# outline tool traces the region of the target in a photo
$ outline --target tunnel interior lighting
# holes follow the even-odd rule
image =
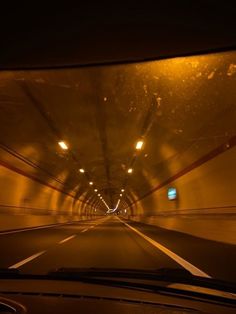
[[[106,202],[102,199],[102,201],[108,210],[107,213],[110,209]]]
[[[144,143],[143,140],[139,140],[136,144],[136,150],[141,150],[143,146]]]
[[[120,202],[120,199],[118,199],[118,201],[116,205],[115,210],[117,210]]]
[[[58,143],[60,147],[64,150],[68,150],[68,145],[63,141],[59,141]]]
[[[78,170],[82,173],[83,173],[86,171],[82,168]]]
[[[122,194],[125,190],[123,189],[121,189]]]
[[[134,171],[133,170],[132,168],[129,168],[127,172],[130,174]]]
[[[118,208],[120,201],[120,199],[118,199],[118,201],[114,209],[110,208],[109,207],[107,213],[114,213]]]
[[[89,185],[93,185],[93,182],[91,181],[90,180]]]
[[[122,197],[122,194],[120,194],[120,197]]]
[[[95,189],[94,188],[94,192],[97,192],[99,190]]]
[[[102,194],[98,194],[99,198],[101,195]]]

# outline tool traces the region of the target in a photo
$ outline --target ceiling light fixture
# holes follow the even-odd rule
[[[78,170],[82,173],[83,173],[86,171],[82,168]]]
[[[94,188],[94,192],[97,192],[99,190],[95,189]]]
[[[102,199],[102,201],[108,210],[109,212],[110,209],[106,202]]]
[[[123,189],[121,189],[122,194],[125,190]]]
[[[58,145],[64,150],[68,150],[68,146],[67,145],[64,141],[60,141],[59,143],[58,141]]]
[[[89,181],[89,185],[93,185],[93,184],[92,180],[90,183]]]
[[[136,144],[136,150],[141,150],[143,146],[144,143],[143,140],[139,140]]]
[[[113,209],[108,209],[107,213],[114,213],[118,208],[120,201],[120,200],[119,198],[115,208]]]
[[[127,172],[130,174],[134,171],[133,170],[132,168],[129,168]]]

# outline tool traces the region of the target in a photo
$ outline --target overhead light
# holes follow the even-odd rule
[[[95,189],[93,190],[96,192],[99,190]]]
[[[98,194],[98,196],[101,196],[101,194]]]
[[[110,209],[106,202],[102,199],[102,201],[108,210],[109,212]]]
[[[99,198],[102,199],[102,197]]]
[[[90,183],[89,181],[89,185],[93,185],[93,184],[92,180]]]
[[[82,168],[78,170],[82,173],[83,173],[86,171]]]
[[[59,143],[58,141],[59,146],[64,150],[68,150],[68,146],[67,145],[64,141],[60,141]]]
[[[144,143],[143,140],[139,140],[136,144],[136,148],[137,150],[141,150],[142,148]]]
[[[123,189],[121,189],[122,194],[125,190]]]
[[[127,172],[130,174],[134,171],[133,170],[132,168],[129,168]]]
[[[120,200],[119,198],[115,208],[113,209],[108,208],[107,214],[108,213],[114,213],[118,208],[120,201]]]
[[[120,194],[120,197],[122,197],[122,194]]]

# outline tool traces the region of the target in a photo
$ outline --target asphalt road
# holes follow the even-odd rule
[[[123,220],[116,217],[106,217],[101,219],[78,222],[59,226],[14,233],[0,234],[0,249],[1,253],[0,268],[18,268],[24,273],[44,274],[51,270],[62,267],[87,267],[146,269],[156,269],[164,267],[178,268],[183,267],[195,272],[200,272],[211,277],[236,282],[236,274],[235,270],[236,260],[236,253],[235,246],[202,239],[177,232],[164,230],[164,229],[139,223]]]

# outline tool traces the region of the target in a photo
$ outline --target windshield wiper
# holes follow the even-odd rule
[[[19,269],[0,268],[0,278],[10,278],[36,277],[45,278],[75,280],[79,280],[83,278],[102,278],[120,279],[118,278],[127,279],[138,279],[157,280],[161,278],[167,278],[171,279],[184,278],[188,279],[193,277],[191,273],[184,269],[178,268],[163,268],[155,270],[126,269],[108,268],[61,268],[51,271],[44,275],[40,275],[28,274],[20,272]]]
[[[233,305],[235,306],[236,284],[207,278],[193,276],[191,273],[183,269],[163,268],[155,270],[114,269],[88,268],[61,268],[44,275],[25,274],[16,269],[0,269],[0,279],[43,280],[59,280],[83,282],[83,283],[103,285],[111,287],[156,293],[167,294],[192,298],[202,298],[214,302],[222,302]],[[224,292],[224,294],[211,293],[203,290],[200,288],[207,288],[218,291]],[[195,290],[188,289],[188,286],[198,286],[201,290]],[[181,286],[183,283],[185,287]]]
[[[231,293],[236,293],[236,284],[232,282],[226,282],[221,280],[209,278],[194,276],[188,271],[184,269],[178,268],[162,268],[155,270],[145,270],[106,268],[107,269],[99,268],[60,268],[56,270],[49,273],[48,275],[53,278],[57,279],[89,281],[107,280],[116,282],[120,282],[124,283],[129,280],[137,282],[139,280],[148,281],[154,283],[162,282],[171,283],[177,283],[190,285],[225,291]]]
[[[209,278],[198,277],[193,275],[187,270],[179,268],[163,268],[155,270],[126,269],[106,268],[60,268],[43,275],[38,275],[21,273],[18,269],[0,269],[0,279],[24,279],[47,280],[58,280],[77,281],[89,283],[111,285],[125,287],[134,287],[155,290],[159,288],[167,287],[174,283],[183,284],[219,290],[231,293],[236,294],[236,283],[227,282],[220,280]]]
[[[178,268],[162,268],[155,270],[126,269],[114,268],[60,268],[55,270],[48,273],[51,276],[56,276],[78,278],[83,277],[94,278],[92,277],[121,278],[140,279],[157,280],[161,277],[162,278],[184,278],[189,279],[194,277],[190,272],[184,269]]]
[[[82,281],[82,282],[109,286],[111,287],[124,288],[155,293],[165,293],[178,296],[182,295],[183,296],[193,298],[193,297],[202,298],[214,302],[226,302],[227,304],[236,305],[236,284],[225,282],[208,278],[198,277],[183,269],[162,268],[155,271],[127,269],[103,269],[91,268],[87,269],[75,268],[61,268],[48,274],[53,278],[63,280]],[[188,289],[189,286],[198,287],[200,290]],[[210,290],[204,290],[200,288],[207,288]],[[215,292],[219,290],[219,294]]]
[[[20,273],[18,269],[1,268],[0,268],[0,279],[3,278],[14,278],[20,275]]]

